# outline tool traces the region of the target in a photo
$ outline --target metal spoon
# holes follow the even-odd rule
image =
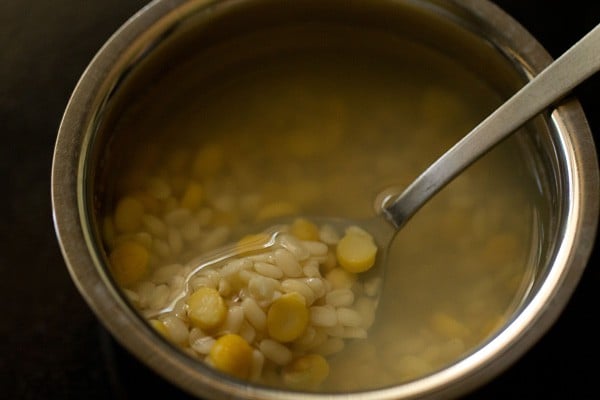
[[[398,195],[381,195],[378,207],[381,213],[374,218],[361,221],[354,221],[338,218],[328,218],[318,217],[310,218],[319,225],[329,224],[341,231],[352,225],[360,226],[372,235],[377,245],[383,252],[378,255],[377,266],[370,274],[384,274],[388,249],[395,236],[417,211],[454,178],[508,136],[551,104],[559,100],[571,90],[600,69],[600,24],[599,24],[504,103],[433,163],[402,192]],[[186,287],[194,275],[201,270],[216,266],[239,254],[239,249],[235,250],[235,246],[227,246],[201,256],[189,263],[195,267],[186,279]],[[289,223],[289,219],[283,219],[276,222],[272,221],[265,233],[271,235],[271,241],[249,246],[248,251],[267,248],[275,244],[281,227]],[[152,312],[146,316],[152,317],[172,310],[176,302],[186,295],[182,292],[167,308]],[[253,227],[253,232],[260,231],[259,227]]]
[[[551,104],[559,100],[574,88],[600,69],[600,24],[599,24],[498,108],[432,164],[398,196],[384,197],[381,203],[382,214],[393,226],[396,232],[401,229],[414,214],[432,197],[465,169],[508,136]]]

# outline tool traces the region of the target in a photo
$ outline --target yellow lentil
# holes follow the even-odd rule
[[[201,287],[192,293],[187,299],[188,313],[188,317],[193,325],[203,330],[212,330],[220,326],[225,320],[227,316],[227,307],[223,299],[217,290],[209,287]]]
[[[244,338],[236,334],[226,334],[216,340],[209,353],[209,359],[213,366],[218,370],[241,379],[247,379],[250,373],[253,360],[253,349]]]
[[[114,223],[117,230],[121,232],[134,232],[141,226],[144,209],[143,204],[136,198],[128,196],[121,199],[117,204],[114,215]]]
[[[364,233],[352,231],[348,231],[339,241],[336,248],[336,255],[339,263],[347,272],[358,273],[363,272],[374,266],[377,251],[377,247],[370,235]]]
[[[316,354],[307,354],[296,359],[284,368],[283,373],[283,379],[286,386],[299,389],[315,389],[326,379],[329,374],[329,364],[323,356]]]
[[[148,250],[142,245],[134,241],[124,241],[116,246],[111,252],[109,256],[110,266],[116,280],[122,285],[127,287],[135,283],[145,276],[148,270],[149,258]]]
[[[285,294],[273,301],[267,313],[267,327],[269,335],[273,338],[283,343],[292,341],[300,337],[304,332],[309,321],[309,312],[304,297],[295,292]]]

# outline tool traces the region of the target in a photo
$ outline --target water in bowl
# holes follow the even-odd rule
[[[119,119],[111,149],[101,215],[104,243],[113,275],[133,304],[157,330],[191,356],[215,365],[211,350],[218,339],[233,329],[250,344],[253,352],[242,378],[269,385],[335,392],[381,387],[425,376],[463,357],[501,327],[529,288],[537,247],[535,212],[539,201],[534,174],[525,162],[518,135],[506,141],[454,181],[416,215],[396,238],[390,251],[388,271],[383,282],[364,279],[340,268],[335,257],[335,241],[345,232],[331,232],[326,226],[308,225],[313,236],[291,235],[293,245],[318,248],[315,252],[297,259],[304,275],[281,277],[269,301],[249,289],[250,273],[223,284],[221,277],[197,274],[194,289],[209,285],[224,298],[227,314],[218,326],[199,327],[191,321],[185,298],[169,313],[156,314],[180,294],[196,258],[239,238],[237,233],[282,216],[325,215],[356,220],[373,216],[373,199],[382,189],[392,186],[402,187],[502,101],[497,93],[460,64],[423,45],[376,33],[352,41],[339,39],[349,35],[311,27],[313,36],[329,38],[314,45],[285,50],[276,47],[247,57],[233,58],[217,69],[203,54],[173,69],[137,98]],[[314,292],[303,296],[310,318],[301,335],[290,341],[276,341],[256,312],[257,308],[266,316],[273,300],[288,292],[302,293],[305,286]],[[336,309],[334,323],[319,321],[329,291],[340,289],[352,292]],[[317,363],[311,376],[296,360],[316,353],[326,361],[327,373]],[[274,255],[255,248],[250,256],[269,265],[276,264]],[[213,60],[240,46],[234,41],[212,51]],[[261,37],[281,39],[295,32],[265,32]],[[282,287],[286,277],[307,285]],[[257,274],[254,263],[245,270]],[[249,297],[254,304],[242,304]]]

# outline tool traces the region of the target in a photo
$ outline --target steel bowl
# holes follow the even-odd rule
[[[575,289],[587,263],[594,243],[598,219],[599,193],[598,165],[592,137],[583,112],[576,99],[568,98],[538,117],[532,124],[535,134],[529,145],[536,157],[530,161],[546,176],[547,209],[540,215],[543,235],[538,269],[529,290],[503,328],[487,341],[454,364],[421,378],[393,386],[350,393],[299,393],[250,384],[231,379],[192,359],[159,338],[127,301],[110,276],[103,253],[95,209],[98,187],[101,183],[98,174],[110,137],[110,121],[134,94],[186,55],[233,36],[244,35],[259,27],[276,26],[307,21],[384,29],[398,35],[407,35],[451,55],[507,96],[551,62],[551,58],[541,45],[517,22],[488,0],[374,0],[370,1],[308,0],[289,2],[269,0],[157,0],[150,3],[125,23],[100,50],[84,72],[71,97],[58,132],[52,168],[52,200],[56,231],[69,272],[82,295],[99,319],[122,345],[152,369],[187,392],[203,398],[280,399],[373,399],[450,398],[466,393],[492,379],[525,353],[555,322]],[[240,49],[230,57],[241,57],[244,52],[262,50],[258,47]]]

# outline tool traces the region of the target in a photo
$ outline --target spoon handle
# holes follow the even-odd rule
[[[431,165],[397,197],[389,197],[383,201],[383,213],[398,230],[434,195],[466,168],[482,156],[493,147],[551,104],[561,98],[575,87],[600,69],[600,24],[599,24],[504,103]]]

